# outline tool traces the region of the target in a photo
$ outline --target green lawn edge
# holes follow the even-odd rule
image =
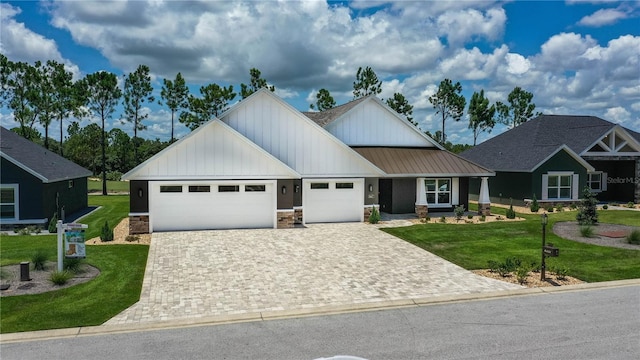
[[[147,259],[149,247],[145,245],[110,245],[108,246],[87,246],[87,257],[85,262],[100,269],[100,275],[86,283],[55,291],[40,294],[6,297],[0,298],[0,333],[6,333],[100,325],[132,305],[139,300]],[[50,261],[55,261],[57,243],[55,234],[34,236],[0,236],[0,264],[7,265],[30,260],[32,254],[38,249],[44,249],[50,256]],[[123,218],[127,216],[128,206],[128,196],[93,196],[89,197],[90,205],[102,207],[78,222],[89,224],[87,239],[98,236],[100,231],[99,227],[107,220],[112,228]]]
[[[511,222],[501,221],[489,223],[456,225],[433,223],[395,228],[386,228],[382,230],[443,258],[468,270],[486,269],[489,260],[503,262],[507,257],[516,256],[526,264],[541,263],[541,251],[542,227],[539,215],[518,214],[524,221]],[[569,275],[587,282],[596,282],[640,278],[640,251],[592,245],[561,238],[555,235],[552,230],[554,224],[561,221],[575,221],[576,211],[548,213],[549,219],[545,240],[560,249],[560,257],[546,259],[547,269],[566,268]],[[617,211],[598,211],[601,223],[608,223],[639,226],[640,222],[640,211]],[[491,208],[493,214],[504,214],[507,209],[499,208]]]

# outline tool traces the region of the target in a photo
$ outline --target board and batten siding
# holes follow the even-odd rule
[[[341,140],[349,146],[392,146],[415,147],[436,147],[416,130],[414,125],[407,122],[403,121],[372,99],[363,102],[349,111],[340,118],[326,126],[325,129]]]
[[[132,180],[139,179],[153,180],[158,179],[211,179],[230,178],[239,179],[272,178],[297,178],[298,174],[228,126],[217,119],[204,125],[185,138],[174,144],[123,176],[124,179]]]
[[[326,177],[330,176],[349,177],[375,177],[381,175],[381,171],[344,144],[302,114],[265,91],[260,91],[240,103],[222,116],[221,120],[303,176],[308,177]]]

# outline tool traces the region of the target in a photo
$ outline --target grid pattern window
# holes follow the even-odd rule
[[[182,191],[182,185],[161,185],[160,188],[160,192],[163,193],[181,193]]]
[[[245,185],[245,192],[265,192],[266,190],[266,186],[264,185]]]
[[[219,186],[218,187],[218,192],[239,192],[239,185],[221,185]]]
[[[16,194],[18,189],[14,187],[2,187],[0,190],[0,218],[5,219],[16,219],[17,215],[16,206],[17,208],[17,198]]]
[[[602,174],[601,172],[598,172],[594,173],[589,173],[588,176],[587,180],[589,188],[593,191],[596,192],[602,191]]]
[[[336,189],[353,189],[354,187],[354,183],[350,182],[338,182],[340,183],[336,183]]]
[[[548,184],[547,189],[548,199],[571,199],[572,193],[572,175],[548,175]]]
[[[189,186],[189,192],[192,193],[210,192],[210,186],[206,185],[191,185],[193,186]]]
[[[327,183],[311,183],[310,186],[311,189],[329,189],[329,184]]]
[[[425,179],[425,183],[426,199],[428,204],[439,205],[451,205],[451,179],[447,179]]]

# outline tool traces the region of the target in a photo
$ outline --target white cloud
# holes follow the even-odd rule
[[[588,16],[583,17],[578,23],[580,25],[594,27],[599,27],[607,25],[613,24],[620,20],[628,17],[627,13],[618,9],[613,9],[601,9],[592,14]]]
[[[507,64],[507,72],[511,74],[518,75],[524,74],[531,68],[531,64],[529,60],[522,56],[523,55],[510,53],[505,55],[505,57]]]

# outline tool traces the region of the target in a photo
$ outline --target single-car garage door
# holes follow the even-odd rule
[[[363,221],[364,195],[364,179],[307,179],[303,180],[303,215],[305,223],[340,222]]]
[[[273,228],[275,223],[276,198],[274,181],[262,182],[206,182],[202,181],[192,182],[151,182],[150,213],[151,231],[197,230],[208,229],[251,228]]]

